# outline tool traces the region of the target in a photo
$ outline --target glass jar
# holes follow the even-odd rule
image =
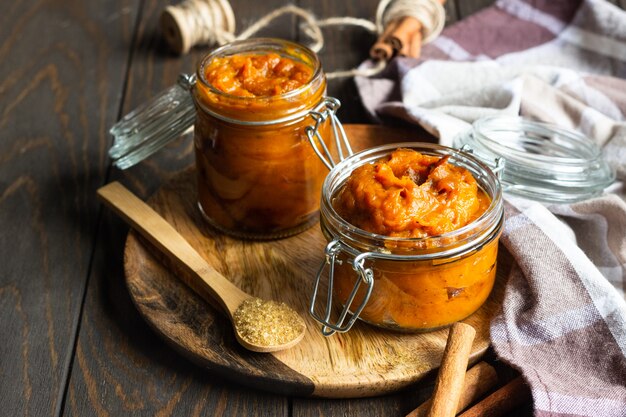
[[[200,208],[206,219],[217,228],[229,234],[244,238],[265,239],[285,237],[299,232],[317,222],[321,185],[336,156],[341,159],[352,152],[336,113],[341,104],[337,99],[325,96],[326,80],[317,55],[306,47],[287,41],[267,37],[234,42],[215,49],[202,60],[195,75],[181,74],[177,83],[126,115],[109,130],[115,141],[108,153],[118,168],[127,169],[148,157],[179,137],[195,123],[194,141],[198,175],[198,198]],[[205,70],[213,59],[239,55],[275,55],[294,61],[310,70],[312,75],[307,82],[287,92],[273,95],[246,97],[228,94],[216,88],[207,81]]]
[[[229,44],[214,50],[203,59],[198,68],[192,94],[197,111],[194,138],[197,171],[199,207],[207,220],[215,227],[229,234],[244,238],[265,239],[285,237],[299,232],[317,222],[322,183],[328,171],[316,154],[319,147],[332,151],[335,143],[330,140],[331,125],[336,122],[334,114],[339,102],[325,97],[326,79],[317,55],[306,47],[287,41],[275,39],[250,39]],[[313,72],[312,78],[305,84],[289,92],[271,96],[244,97],[227,94],[209,83],[204,72],[213,59],[243,54],[263,54],[276,53],[308,66]]]
[[[325,335],[349,330],[357,318],[380,327],[406,331],[428,331],[447,326],[472,314],[483,304],[491,292],[495,279],[498,242],[503,225],[503,204],[501,187],[497,177],[489,167],[469,153],[438,145],[412,142],[380,146],[355,154],[335,166],[323,183],[320,217],[321,228],[329,243],[326,248],[326,259],[319,271],[314,289],[310,311],[313,317],[323,325],[322,331]],[[489,208],[478,218],[462,228],[437,236],[422,238],[400,238],[374,234],[353,226],[338,214],[333,205],[333,199],[354,169],[362,165],[374,163],[398,148],[412,149],[423,154],[442,157],[449,155],[449,162],[469,170],[490,200]],[[328,269],[328,286],[324,312],[320,313],[317,308],[318,298],[323,297],[321,289],[322,274]],[[331,320],[334,299],[344,307],[335,322]]]

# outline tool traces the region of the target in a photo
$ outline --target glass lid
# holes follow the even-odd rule
[[[504,167],[499,176],[504,191],[541,201],[556,203],[567,203],[587,199],[598,195],[615,180],[615,172],[603,159],[601,149],[589,138],[575,131],[544,123],[530,121],[520,117],[500,116],[492,116],[477,120],[470,131],[457,137],[454,142],[455,147],[473,151],[476,156],[491,166],[500,168],[502,164],[496,164],[497,159],[504,160]]]

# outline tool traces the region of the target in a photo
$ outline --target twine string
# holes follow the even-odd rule
[[[183,27],[189,38],[190,45],[207,44],[217,44],[222,45],[235,40],[235,16],[231,6],[228,0],[187,0],[174,7],[180,10],[180,15],[184,20]]]
[[[308,11],[299,7],[292,5],[288,5],[279,8],[267,14],[250,26],[236,37],[237,40],[247,39],[264,28],[270,25],[272,21],[286,14],[292,14],[300,17],[303,19],[304,33],[312,39],[313,43],[308,47],[317,53],[323,48],[324,40],[319,24],[314,15]],[[212,0],[204,0],[207,1],[214,1]]]
[[[416,18],[422,24],[423,44],[431,41],[441,32],[445,23],[445,10],[437,0],[381,0],[377,8],[375,22],[364,19],[351,17],[332,17],[324,19],[318,19],[309,11],[293,5],[283,6],[265,15],[235,37],[235,17],[231,6],[227,0],[187,0],[175,7],[180,11],[182,29],[188,37],[190,45],[207,44],[216,44],[220,45],[237,40],[247,39],[270,25],[272,21],[284,15],[291,14],[300,17],[303,21],[301,27],[302,32],[311,39],[310,48],[317,53],[324,47],[324,38],[321,28],[337,26],[342,27],[359,27],[370,33],[381,35],[389,23],[399,18],[409,16]],[[331,72],[326,74],[328,79],[354,76],[369,76],[377,74],[385,68],[386,62],[380,61],[371,66]]]

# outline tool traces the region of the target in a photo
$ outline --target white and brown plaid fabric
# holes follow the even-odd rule
[[[356,80],[364,104],[374,117],[399,117],[422,126],[446,144],[458,133],[468,128],[473,120],[490,114],[514,114],[579,130],[595,140],[603,147],[605,157],[616,170],[618,182],[602,196],[575,204],[549,206],[507,195],[505,228],[501,241],[516,261],[508,280],[501,313],[492,321],[491,334],[493,346],[500,357],[521,371],[532,388],[536,416],[626,416],[626,206],[622,181],[626,178],[626,12],[602,0],[500,0],[494,5],[446,29],[438,39],[426,46],[419,61],[406,58],[394,60],[381,77]]]

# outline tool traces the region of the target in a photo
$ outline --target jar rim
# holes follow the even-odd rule
[[[306,90],[308,86],[323,74],[321,62],[316,53],[306,46],[287,40],[276,38],[250,38],[232,42],[221,46],[213,50],[202,58],[197,67],[196,74],[197,80],[214,94],[236,101],[269,100],[267,99],[284,100],[296,97]],[[222,54],[227,55],[229,51],[243,48],[236,53],[250,53],[261,48],[263,46],[276,49],[280,48],[281,52],[291,49],[297,51],[305,53],[311,60],[313,70],[313,74],[307,83],[287,92],[271,96],[246,97],[230,94],[218,89],[206,80],[206,75],[204,70],[213,58]],[[289,57],[298,58],[293,54],[288,54]]]
[[[418,246],[424,242],[438,242],[442,244],[434,246],[434,253],[429,255],[422,253],[416,256],[437,257],[462,253],[470,246],[478,234],[487,238],[493,235],[493,231],[502,225],[503,213],[503,200],[500,182],[489,166],[471,154],[457,149],[441,145],[419,142],[404,142],[383,145],[361,151],[345,159],[335,166],[325,179],[322,190],[322,196],[321,215],[336,221],[350,232],[350,236],[341,236],[353,241],[361,239],[374,241],[380,243],[402,244],[403,247],[414,243],[415,247],[409,252],[426,251]],[[387,155],[397,148],[408,148],[427,154],[450,155],[454,162],[464,162],[456,165],[466,168],[468,163],[475,170],[479,170],[481,174],[476,180],[481,188],[489,195],[491,201],[487,210],[476,219],[460,228],[440,235],[414,238],[387,236],[370,232],[353,225],[338,214],[332,203],[332,199],[336,192],[354,169],[360,166],[377,161],[382,157]],[[394,257],[393,253],[387,256],[383,253],[381,257]],[[346,245],[345,239],[339,239]],[[384,246],[379,249],[388,248]]]

